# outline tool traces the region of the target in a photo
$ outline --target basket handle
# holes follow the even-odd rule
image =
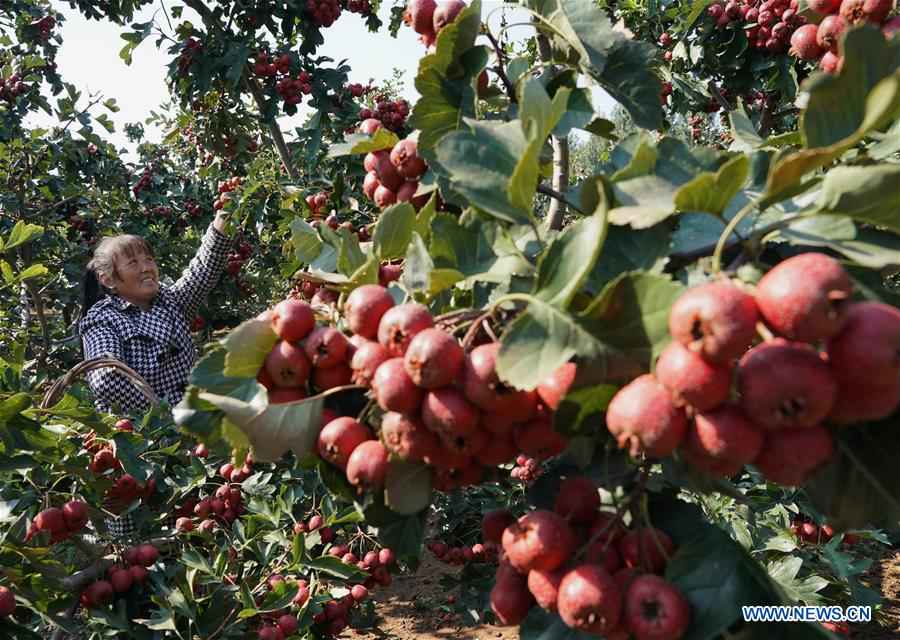
[[[139,390],[153,406],[159,405],[159,399],[152,387],[142,376],[126,364],[112,357],[97,357],[82,361],[76,365],[65,374],[55,381],[45,394],[40,404],[40,409],[46,409],[58,402],[68,387],[80,376],[94,370],[104,368],[115,368]]]

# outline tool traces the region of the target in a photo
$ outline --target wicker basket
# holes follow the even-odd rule
[[[83,361],[74,367],[52,384],[43,397],[40,408],[47,409],[59,401],[69,386],[80,376],[97,369],[108,368],[114,368],[131,382],[145,396],[152,406],[156,406],[160,403],[158,397],[148,382],[139,374],[131,368],[117,359],[109,357],[98,357]]]

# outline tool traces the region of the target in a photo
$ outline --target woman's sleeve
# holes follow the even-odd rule
[[[128,413],[143,411],[149,408],[149,403],[145,396],[126,378],[113,368],[102,368],[87,373],[87,380],[100,406],[107,411],[117,407]],[[124,357],[122,339],[110,327],[100,324],[92,326],[83,336],[84,354],[86,359],[104,356],[114,358],[126,364]]]
[[[199,250],[177,282],[167,290],[168,295],[182,308],[185,317],[188,321],[192,320],[200,306],[218,281],[224,269],[228,253],[232,243],[232,239],[218,231],[211,224],[205,233]]]

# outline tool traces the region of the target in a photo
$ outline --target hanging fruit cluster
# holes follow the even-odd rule
[[[888,417],[900,404],[900,361],[896,356],[900,343],[900,312],[888,305],[874,302],[851,303],[852,281],[837,261],[821,253],[805,253],[782,262],[761,279],[752,295],[728,280],[719,280],[692,288],[679,298],[670,311],[669,328],[673,341],[660,355],[654,374],[642,375],[621,389],[611,401],[606,416],[607,426],[621,447],[656,458],[667,457],[679,449],[683,458],[696,468],[713,475],[734,476],[745,464],[754,464],[769,480],[785,485],[800,485],[833,455],[833,441],[825,423],[841,425]],[[758,331],[767,339],[751,348]],[[738,397],[732,399],[733,378]]]
[[[329,197],[329,194],[325,192],[316,192],[318,193],[306,195],[305,202],[312,212],[313,217],[322,217],[325,212],[324,210],[327,205]],[[335,220],[336,227],[337,229],[337,220]]]
[[[762,3],[757,0],[730,0],[726,3],[711,4],[707,9],[707,13],[721,30],[733,24],[743,28],[751,46],[774,54],[786,51],[790,47],[792,34],[799,28],[806,24],[806,18],[798,13],[799,0],[766,0]]]
[[[51,545],[57,543],[82,530],[88,521],[88,510],[85,502],[78,500],[73,500],[66,503],[60,508],[51,507],[42,511],[36,515],[25,537],[25,541],[29,541],[33,537],[43,532],[49,533]]]
[[[330,27],[340,16],[342,8],[339,0],[307,0],[306,5],[307,11],[316,25],[322,27]]]
[[[116,594],[123,594],[135,587],[143,585],[146,581],[149,574],[148,569],[154,565],[159,559],[159,551],[153,544],[143,544],[127,549],[123,555],[123,564],[112,565],[107,571],[107,579],[98,580],[88,585],[82,593],[80,599],[81,604],[87,608],[97,608],[112,601]]]
[[[435,45],[438,33],[446,26],[451,23],[467,5],[461,0],[443,0],[439,2],[432,0],[411,0],[408,5],[403,17],[405,23],[413,28],[416,33],[420,34],[419,39],[425,46],[431,48]]]
[[[417,142],[410,137],[400,141],[390,149],[383,149],[368,153],[364,160],[364,167],[367,172],[363,182],[363,191],[381,210],[398,202],[410,202],[417,211],[428,202],[428,195],[415,196],[419,186],[419,179],[427,169],[426,162],[417,154]],[[371,135],[382,126],[378,120],[366,120],[360,126],[361,132]]]
[[[666,532],[650,526],[628,529],[621,520],[621,514],[601,511],[597,489],[588,477],[568,477],[561,483],[553,510],[535,510],[517,519],[507,510],[492,511],[484,516],[482,527],[485,544],[501,547],[503,552],[490,598],[491,607],[501,625],[518,625],[534,605],[558,614],[567,626],[582,632],[623,640],[627,638],[677,640],[683,636],[690,622],[690,607],[685,597],[676,587],[660,577],[676,547]]]
[[[818,60],[821,69],[829,73],[837,73],[841,69],[843,62],[839,49],[840,37],[846,29],[866,22],[881,25],[887,36],[900,28],[900,17],[887,22],[887,17],[893,8],[894,0],[809,0],[809,8],[824,17],[818,25],[809,24],[797,29],[791,38],[791,54],[803,60],[812,61]]]
[[[361,121],[360,130],[373,126],[370,121],[374,120],[387,129],[399,133],[403,130],[409,111],[409,104],[405,99],[389,100],[384,96],[375,96],[375,109],[365,108],[360,109],[359,116]]]

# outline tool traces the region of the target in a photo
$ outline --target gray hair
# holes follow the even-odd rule
[[[116,270],[116,259],[122,256],[130,258],[140,255],[154,256],[152,249],[145,239],[137,235],[125,234],[104,237],[95,248],[92,258],[86,267],[98,275],[104,275],[112,279],[116,279],[120,276]]]

